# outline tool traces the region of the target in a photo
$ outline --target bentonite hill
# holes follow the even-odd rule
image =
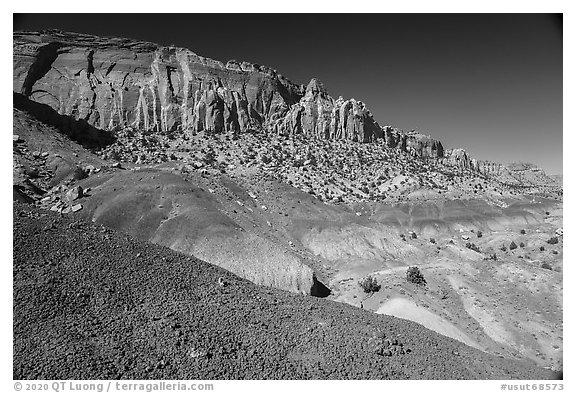
[[[14,33],[13,67],[14,305],[14,379],[309,378],[544,379],[557,377],[562,369],[563,181],[528,163],[500,164],[470,157],[463,149],[447,147],[433,137],[379,123],[360,99],[333,98],[318,79],[298,86],[270,67],[233,60],[224,63],[200,56],[187,49],[131,40],[52,31]],[[425,280],[416,284],[407,279],[407,268],[416,265]],[[370,277],[379,287],[367,294],[359,284]]]

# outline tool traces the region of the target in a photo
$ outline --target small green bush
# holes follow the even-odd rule
[[[423,275],[417,266],[412,266],[407,269],[406,276],[406,280],[411,283],[413,283],[419,285],[426,285],[426,281]]]
[[[74,180],[80,180],[84,179],[88,177],[88,173],[83,169],[79,167],[76,167],[73,173],[73,176]]]
[[[359,282],[360,288],[361,286],[365,293],[372,293],[377,292],[380,290],[381,286],[374,277],[370,276],[368,276]]]
[[[479,253],[481,252],[479,247],[473,243],[466,243],[466,247],[469,249],[470,249]]]

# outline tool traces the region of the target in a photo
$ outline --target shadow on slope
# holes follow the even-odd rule
[[[111,133],[96,128],[83,119],[75,119],[71,117],[60,114],[48,105],[29,100],[27,97],[19,93],[13,92],[13,107],[26,112],[46,124],[54,127],[64,134],[88,149],[98,149],[103,148],[113,143],[115,139]]]

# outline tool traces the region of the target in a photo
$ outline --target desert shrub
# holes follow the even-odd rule
[[[88,177],[88,172],[83,169],[79,167],[76,167],[74,170],[73,175],[73,179],[76,180],[80,180],[84,179]]]
[[[539,250],[541,251],[545,251],[545,247],[544,246],[540,246]]]
[[[476,245],[473,243],[466,243],[466,247],[474,251],[479,252],[480,252],[480,248]]]
[[[548,240],[547,239],[547,243],[553,245],[553,244],[557,244],[558,242],[558,237],[555,236],[553,237]]]
[[[440,293],[442,301],[443,300],[445,300],[449,298],[449,294],[448,290],[444,289],[441,289]]]
[[[381,286],[374,277],[370,276],[367,276],[359,282],[360,287],[367,293],[372,293],[377,292],[380,290]]]
[[[555,256],[556,254],[557,256],[558,252],[557,250],[553,250],[552,252]]]
[[[417,266],[412,266],[407,269],[406,276],[406,280],[411,283],[413,283],[419,285],[426,285],[426,281],[423,275]]]
[[[543,262],[541,265],[541,268],[549,270],[552,270],[552,266],[548,263],[547,262]]]
[[[520,232],[520,234],[524,235],[525,233],[526,235],[526,231],[523,229],[521,229]]]
[[[494,253],[490,255],[490,259],[494,261],[498,260],[497,259],[497,257],[496,253]]]
[[[405,241],[406,241],[406,238],[404,234],[400,234],[400,238]]]
[[[410,234],[412,239],[417,239],[417,234],[415,232],[411,232]]]
[[[215,153],[211,150],[209,150],[204,156],[203,160],[205,164],[209,165],[216,161]]]
[[[507,249],[505,245],[502,245],[500,248],[500,250],[504,252],[508,250]]]
[[[435,244],[436,242],[437,241],[433,238],[430,238],[429,242],[430,240],[430,243]]]
[[[108,160],[114,161],[118,161],[122,158],[121,157],[118,151],[114,150],[112,150],[108,152],[106,156]]]
[[[514,241],[512,241],[509,246],[509,249],[512,250],[516,249],[518,247]]]
[[[525,246],[526,245],[522,242],[520,242],[519,247],[524,248]]]
[[[480,231],[476,231],[478,232],[476,233],[478,238],[481,238],[483,235],[484,234]]]

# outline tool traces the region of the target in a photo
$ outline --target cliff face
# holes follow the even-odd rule
[[[370,142],[382,136],[382,129],[374,120],[371,114],[363,103],[354,99],[346,100],[340,98],[336,100],[329,96],[322,83],[312,78],[306,89],[306,93],[299,103],[293,106],[285,117],[279,119],[271,124],[271,128],[280,134],[289,135],[303,133],[309,136],[321,139],[342,139],[360,142]]]
[[[363,102],[352,99],[345,100],[341,97],[334,99],[329,95],[321,82],[313,78],[308,85],[304,96],[296,105],[292,106],[286,115],[270,124],[270,129],[274,132],[284,135],[304,134],[317,139],[333,139],[348,140],[358,142],[375,142],[382,140],[388,147],[397,149],[419,157],[432,158],[438,158],[443,157],[444,151],[441,143],[427,136],[414,132],[407,134],[389,126],[381,127],[374,119],[372,115]]]
[[[301,98],[301,89],[270,68],[248,63],[231,61],[224,63],[199,56],[188,50],[123,39],[103,38],[86,35],[51,32],[47,33],[14,33],[14,64],[13,89],[35,101],[51,106],[61,114],[84,120],[103,130],[129,126],[141,129],[166,132],[177,130],[239,131],[259,126],[282,115]]]
[[[202,57],[186,49],[160,46],[155,44],[130,40],[51,31],[38,33],[14,33],[14,58],[13,90],[37,102],[48,105],[63,115],[70,116],[103,130],[128,127],[160,132],[168,132],[182,130],[222,132],[245,131],[252,128],[266,128],[272,132],[288,135],[303,133],[311,137],[325,139],[342,139],[360,142],[372,142],[382,139],[387,146],[411,153],[416,156],[435,158],[444,156],[441,142],[424,135],[413,133],[407,135],[395,128],[379,126],[364,103],[355,99],[331,98],[318,80],[313,79],[305,91],[269,67],[231,60],[225,63]]]
[[[202,57],[186,49],[117,38],[105,38],[73,33],[50,31],[37,33],[14,33],[13,70],[13,90],[37,102],[50,106],[60,114],[84,121],[101,130],[129,127],[158,132],[187,131],[240,132],[252,129],[266,129],[270,132],[285,135],[303,134],[311,138],[383,143],[388,147],[422,158],[438,159],[446,164],[492,176],[501,174],[504,169],[503,165],[473,159],[462,149],[444,150],[441,142],[430,137],[413,131],[406,133],[390,126],[380,126],[362,101],[331,97],[319,81],[313,78],[306,89],[293,83],[269,67],[231,60],[226,63]]]
[[[463,170],[469,170],[477,172],[487,176],[497,176],[502,174],[506,169],[502,164],[483,160],[478,160],[470,157],[464,149],[460,148],[450,149],[446,150],[443,160],[444,164],[457,167]]]

